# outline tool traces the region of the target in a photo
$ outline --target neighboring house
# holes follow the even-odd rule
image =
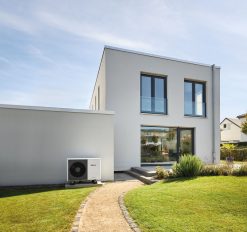
[[[221,139],[221,143],[232,143],[247,142],[247,135],[241,132],[241,124],[244,122],[246,113],[241,115],[237,116],[237,118],[226,118],[220,123]]]
[[[205,163],[218,163],[220,156],[220,130],[218,126],[220,121],[220,68],[214,65],[202,64],[138,52],[109,47],[105,47],[103,53],[90,105],[90,110],[82,110],[39,107],[0,105],[0,185],[21,185],[62,183],[66,181],[67,168],[65,159],[72,158],[98,157],[102,159],[102,180],[113,180],[114,171],[122,171],[145,165],[158,165],[170,163],[177,161],[180,155],[186,153],[192,153],[198,155]]]
[[[187,153],[193,153],[197,155],[206,163],[214,163],[219,161],[220,131],[218,126],[220,121],[220,68],[213,65],[207,65],[149,54],[109,47],[105,47],[102,57],[90,105],[90,109],[95,110],[111,110],[115,112],[114,136],[115,140],[114,170],[119,171],[126,170],[134,166],[149,165],[177,161],[180,154]]]

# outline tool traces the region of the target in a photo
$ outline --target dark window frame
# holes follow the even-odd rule
[[[168,107],[167,90],[167,76],[150,74],[141,73],[140,78],[140,111],[141,113],[158,114],[167,115],[168,113]],[[142,77],[149,77],[151,80],[151,111],[146,111],[142,110]],[[155,109],[155,103],[153,100],[155,97],[155,79],[160,79],[164,80],[164,112],[156,112]]]
[[[184,110],[184,116],[201,117],[206,117],[207,115],[207,111],[206,94],[206,82],[200,81],[191,80],[185,79],[184,82],[185,84],[185,82],[193,84],[192,85],[192,114],[186,114],[185,111],[185,107]],[[201,84],[202,86],[202,92],[203,90],[202,98],[202,102],[204,105],[204,113],[203,115],[199,115],[195,114],[195,85],[197,84]],[[184,100],[184,106],[185,104],[185,98]]]

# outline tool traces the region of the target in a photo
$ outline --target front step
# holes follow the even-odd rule
[[[126,173],[133,177],[136,177],[134,178],[138,179],[144,183],[149,185],[157,182],[159,180],[155,179],[153,178],[155,177],[149,177],[139,174],[141,173],[136,172],[131,169],[131,170],[126,171]]]
[[[140,174],[146,177],[153,177],[157,174],[156,173],[155,171],[151,171],[144,169],[146,168],[138,167],[132,167],[131,170],[132,171],[136,173]]]

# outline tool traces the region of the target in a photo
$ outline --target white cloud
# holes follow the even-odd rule
[[[86,22],[78,21],[57,15],[44,12],[39,12],[38,15],[41,22],[45,23],[49,26],[77,36],[82,37],[100,42],[117,46],[121,46],[130,48],[141,49],[147,49],[147,50],[152,48],[150,44],[140,41],[130,39],[122,37],[123,36],[118,36],[108,32],[104,32],[103,30],[92,24],[87,24]]]
[[[20,17],[18,16],[13,14],[7,13],[0,11],[0,25],[6,26],[19,31],[25,32],[31,34],[33,34],[36,30],[33,24],[29,23],[31,22],[26,20],[22,17]]]

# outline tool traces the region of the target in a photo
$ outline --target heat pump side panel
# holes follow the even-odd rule
[[[101,159],[96,159],[97,158],[93,159],[88,159],[88,180],[101,180]]]

